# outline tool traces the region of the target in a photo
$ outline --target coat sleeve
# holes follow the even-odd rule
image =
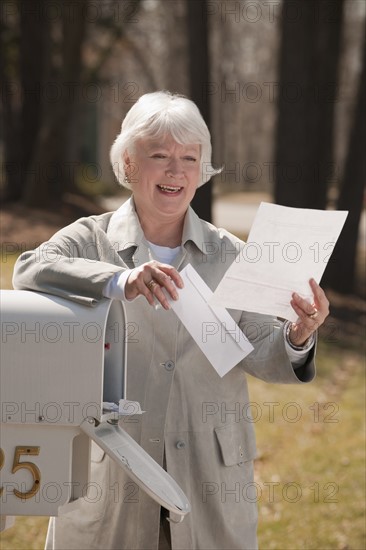
[[[245,371],[250,374],[267,382],[278,383],[299,383],[310,382],[315,376],[315,364],[314,360],[316,347],[316,341],[313,347],[309,352],[306,362],[298,368],[295,368],[290,361],[285,346],[285,342],[283,330],[283,322],[274,317],[251,313],[243,312],[239,325],[242,330],[254,347],[254,350],[243,360],[242,364]]]
[[[110,278],[116,273],[124,271],[126,267],[113,247],[97,218],[91,217],[81,219],[57,232],[50,240],[44,243],[34,250],[24,252],[18,259],[14,267],[13,282],[14,289],[43,292],[70,299],[88,306],[94,306],[99,300],[103,299],[103,289]]]

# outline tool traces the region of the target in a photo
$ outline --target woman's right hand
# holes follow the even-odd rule
[[[170,265],[161,263],[156,261],[150,261],[132,270],[128,278],[124,289],[126,300],[132,300],[140,295],[144,295],[151,306],[155,305],[155,298],[166,310],[170,309],[170,304],[163,290],[164,288],[173,300],[178,300],[178,293],[176,288],[183,288],[183,281],[177,270]]]

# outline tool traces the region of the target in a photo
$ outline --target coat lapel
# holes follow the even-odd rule
[[[133,199],[129,198],[112,216],[107,231],[107,235],[112,245],[113,249],[117,252],[124,263],[131,269],[140,265],[153,259],[150,252],[135,210]]]

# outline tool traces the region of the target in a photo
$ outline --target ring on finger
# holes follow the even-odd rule
[[[152,293],[154,287],[157,285],[156,281],[153,279],[151,280],[147,283],[146,284],[146,285]]]
[[[315,311],[311,312],[313,313],[307,314],[309,318],[314,319],[317,317],[318,313],[318,312],[316,309]]]

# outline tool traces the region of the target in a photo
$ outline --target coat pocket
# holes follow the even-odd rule
[[[225,466],[231,466],[253,460],[256,455],[256,450],[255,437],[252,431],[247,429],[249,428],[240,423],[231,423],[214,429],[221,452],[222,458]]]

